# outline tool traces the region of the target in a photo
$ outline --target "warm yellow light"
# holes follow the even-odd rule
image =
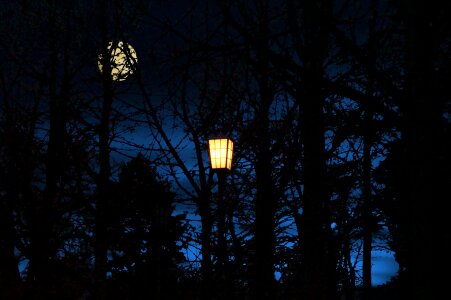
[[[226,169],[231,170],[232,161],[233,153],[233,146],[234,144],[232,140],[225,138],[220,138],[216,139],[209,139],[209,149],[211,165],[212,169]]]
[[[119,41],[113,44],[113,42],[109,42],[107,50],[110,56],[110,62],[112,81],[122,81],[126,79],[129,75],[133,74],[134,69],[134,65],[137,61],[137,55],[135,49],[130,45],[121,41]],[[98,57],[98,67],[101,73],[103,69],[103,57],[101,53]]]

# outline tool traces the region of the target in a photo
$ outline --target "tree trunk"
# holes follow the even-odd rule
[[[104,94],[101,118],[99,126],[99,170],[97,186],[97,197],[95,219],[95,281],[97,285],[97,299],[105,299],[105,284],[107,268],[107,251],[108,247],[107,232],[107,214],[108,202],[111,196],[111,185],[110,178],[111,174],[110,157],[110,147],[109,143],[110,133],[110,117],[113,99],[112,84],[110,76],[110,72],[108,67],[104,67]]]
[[[336,280],[335,271],[334,253],[335,249],[330,248],[330,242],[332,238],[327,186],[323,112],[323,106],[326,95],[322,92],[323,88],[319,82],[323,75],[324,71],[322,66],[328,45],[327,29],[323,26],[331,9],[331,1],[308,1],[302,3],[304,28],[303,32],[304,40],[304,50],[300,55],[303,61],[307,76],[303,80],[298,92],[297,99],[301,109],[302,135],[304,143],[304,198],[302,218],[304,223],[300,238],[301,242],[301,260],[302,299],[309,300],[330,300],[335,299]]]
[[[372,193],[372,161],[371,150],[373,143],[373,114],[370,103],[364,104],[363,137],[363,170],[362,181],[363,219],[363,271],[362,275],[363,279],[363,300],[372,300],[372,256],[373,224],[374,220],[373,216]],[[371,10],[369,15],[368,28],[369,33],[368,38],[368,59],[376,66],[375,58],[376,48],[375,32],[376,22],[378,16],[377,5],[376,1],[371,0],[370,5]],[[374,82],[373,69],[369,69],[368,73],[367,94],[372,95],[374,90]]]
[[[276,245],[275,232],[275,216],[277,204],[274,191],[274,184],[272,178],[272,160],[270,148],[270,129],[269,110],[274,97],[274,93],[270,85],[270,68],[268,51],[269,27],[269,20],[267,3],[261,3],[258,29],[255,33],[255,39],[248,40],[251,43],[252,49],[249,60],[255,60],[252,66],[258,89],[259,102],[255,108],[255,141],[256,145],[255,156],[256,189],[255,206],[254,237],[254,249],[255,253],[250,267],[251,271],[251,278],[249,295],[251,299],[266,300],[276,300],[275,262],[275,255],[274,250]]]
[[[18,267],[18,259],[16,259],[14,251],[16,235],[13,220],[13,213],[12,200],[16,200],[13,194],[7,192],[5,196],[0,199],[0,299],[14,299],[19,290],[20,277]],[[7,175],[14,174],[11,173]]]
[[[364,300],[372,300],[372,241],[373,237],[372,233],[373,229],[373,217],[371,195],[371,163],[372,165],[371,156],[371,130],[372,114],[368,109],[365,113],[364,127],[366,128],[364,135],[363,164],[363,175],[362,179],[363,183],[362,197],[363,203],[363,271],[362,275],[363,279],[363,294]]]
[[[448,284],[442,272],[450,268],[450,262],[449,257],[451,241],[448,221],[449,217],[448,211],[443,209],[443,201],[447,200],[449,181],[449,153],[445,151],[450,139],[446,134],[443,115],[447,99],[437,92],[440,79],[438,75],[436,62],[439,47],[437,33],[441,29],[436,8],[427,1],[418,0],[405,2],[407,43],[405,101],[402,108],[405,116],[402,134],[405,142],[407,159],[403,169],[406,175],[404,194],[405,204],[411,215],[410,250],[411,254],[406,268],[410,277],[408,282],[406,298],[421,300],[439,298],[444,294]]]
[[[255,214],[255,260],[254,271],[255,281],[252,294],[254,299],[265,300],[271,300],[275,299],[275,282],[274,271],[275,255],[274,251],[276,243],[275,236],[275,222],[276,202],[273,191],[272,170],[269,135],[269,108],[273,95],[269,90],[266,65],[260,72],[260,78],[259,82],[261,102],[260,107],[256,115],[257,120],[257,148],[255,168],[257,189],[256,193]]]
[[[323,140],[324,132],[322,122],[322,102],[325,101],[318,96],[316,91],[311,91],[311,94],[306,91],[302,99],[309,99],[304,102],[304,136],[304,194],[303,211],[302,215],[303,223],[301,235],[302,262],[303,268],[302,276],[303,284],[303,299],[308,299],[331,300],[328,289],[329,279],[331,275],[328,272],[328,265],[329,261],[328,246],[330,223],[326,222],[329,220],[327,202],[324,184],[326,181],[325,175],[324,138]],[[315,83],[311,82],[309,87],[315,87]]]
[[[54,259],[57,247],[57,235],[55,226],[58,218],[57,212],[58,196],[63,184],[63,179],[65,156],[66,124],[66,103],[69,99],[69,85],[68,68],[67,63],[63,65],[63,75],[60,90],[58,96],[58,83],[59,75],[57,71],[58,65],[60,61],[58,57],[58,49],[55,48],[55,42],[57,39],[55,28],[55,23],[56,5],[50,6],[49,35],[49,71],[48,82],[49,128],[49,135],[48,146],[46,156],[45,183],[45,187],[42,198],[36,202],[30,229],[31,233],[30,242],[31,246],[30,265],[30,278],[33,282],[33,287],[30,291],[35,297],[49,297],[53,291],[54,287],[52,276],[52,260]],[[63,59],[68,59],[66,52]]]
[[[111,76],[110,54],[107,48],[108,40],[107,22],[108,0],[100,0],[100,7],[103,14],[101,26],[102,30],[101,37],[103,49],[102,48],[103,68],[102,73],[103,95],[103,101],[101,113],[101,119],[98,126],[99,152],[98,156],[99,164],[99,172],[97,180],[97,192],[95,216],[95,241],[94,245],[95,259],[94,279],[95,289],[95,298],[99,300],[106,300],[106,278],[108,257],[107,256],[108,245],[107,232],[107,211],[109,198],[112,196],[110,178],[111,174],[110,155],[110,120],[113,101],[113,84]]]
[[[31,158],[31,150],[24,136],[23,132],[19,132],[14,124],[16,117],[12,115],[16,113],[11,110],[7,102],[10,99],[5,99],[4,112],[5,110],[5,119],[4,126],[1,138],[1,146],[4,150],[2,160],[6,169],[1,170],[0,186],[4,193],[0,198],[0,299],[19,299],[19,285],[21,280],[19,272],[19,262],[15,255],[15,248],[18,238],[18,233],[15,226],[14,214],[21,202],[20,194],[31,197],[31,194],[27,187],[31,187],[31,172],[32,167],[29,161]]]

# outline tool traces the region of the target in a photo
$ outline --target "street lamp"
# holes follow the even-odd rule
[[[232,140],[228,138],[213,138],[209,140],[209,151],[211,166],[212,170],[231,170],[232,161],[233,155],[233,148],[234,144]]]
[[[218,177],[218,201],[217,205],[218,225],[217,224],[218,232],[218,248],[217,253],[219,270],[222,280],[221,279],[219,289],[223,295],[231,295],[231,274],[227,271],[228,259],[227,241],[226,234],[227,230],[226,221],[226,200],[224,197],[224,193],[227,173],[231,170],[232,163],[234,142],[228,138],[220,137],[222,138],[215,138],[209,139],[209,153],[212,171],[215,171]]]

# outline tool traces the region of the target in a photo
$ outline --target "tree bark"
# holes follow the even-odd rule
[[[107,230],[107,213],[108,201],[111,196],[111,183],[110,178],[111,174],[110,155],[110,120],[113,101],[113,83],[111,75],[111,67],[110,62],[111,56],[107,48],[108,42],[108,35],[107,26],[108,18],[107,14],[108,10],[108,0],[100,0],[100,9],[103,13],[101,26],[102,56],[102,63],[103,67],[102,72],[103,98],[100,123],[98,125],[98,136],[99,142],[98,147],[99,151],[98,155],[99,167],[99,171],[97,179],[97,192],[95,214],[95,241],[94,245],[95,263],[94,270],[95,298],[99,300],[106,300],[106,278],[108,257],[107,256],[108,247]]]
[[[363,210],[363,270],[362,274],[363,284],[363,294],[364,300],[372,300],[372,250],[373,228],[373,218],[371,190],[371,167],[372,163],[371,154],[371,130],[372,114],[368,109],[365,113],[364,127],[366,128],[364,135],[363,164],[363,174],[362,178],[363,186],[362,190]]]
[[[68,61],[67,53],[63,53],[63,71],[60,89],[58,94],[59,75],[57,69],[60,63],[59,55],[59,51],[56,47],[57,34],[55,26],[55,21],[57,10],[56,4],[54,3],[50,6],[49,29],[49,72],[47,77],[48,91],[49,123],[49,135],[45,169],[45,186],[42,198],[38,198],[35,205],[30,230],[31,234],[30,238],[31,252],[29,265],[30,269],[29,278],[32,282],[32,288],[29,292],[38,297],[48,297],[53,291],[54,287],[52,277],[52,261],[55,257],[57,246],[56,229],[55,224],[57,224],[58,218],[57,208],[59,195],[62,188],[63,182],[65,155],[66,125],[66,104],[69,99],[69,81],[67,59]]]
[[[302,217],[303,221],[303,228],[300,235],[301,245],[301,278],[302,282],[301,299],[312,300],[330,300],[336,298],[335,292],[336,288],[335,264],[334,260],[335,254],[331,248],[331,225],[328,198],[328,189],[326,171],[325,143],[324,136],[325,130],[324,125],[323,108],[326,95],[320,81],[324,75],[323,64],[328,46],[327,27],[328,17],[331,10],[331,1],[309,1],[301,3],[302,18],[304,26],[303,33],[304,40],[303,51],[299,54],[303,62],[306,73],[311,75],[303,78],[296,98],[302,111],[301,121],[304,152],[304,173],[304,197]]]
[[[450,139],[445,130],[445,123],[443,115],[446,101],[441,94],[437,93],[439,81],[437,59],[438,50],[440,46],[438,33],[441,29],[438,9],[426,0],[404,2],[406,22],[406,76],[405,97],[402,109],[404,116],[404,127],[402,133],[407,159],[403,169],[406,176],[403,198],[411,217],[410,248],[410,257],[406,268],[409,275],[405,298],[422,300],[440,298],[446,291],[447,283],[440,270],[447,270],[451,267],[449,257],[451,241],[448,221],[449,217],[447,210],[443,210],[442,206],[448,193],[449,177],[449,153],[445,150],[450,147],[444,140]],[[440,38],[445,39],[447,35]]]
[[[257,190],[255,204],[255,261],[254,270],[255,282],[253,288],[253,299],[269,300],[275,299],[275,279],[274,275],[275,267],[274,249],[276,244],[275,235],[275,215],[277,204],[273,192],[272,169],[270,149],[269,130],[269,107],[273,96],[269,89],[267,74],[268,70],[266,64],[257,76],[261,76],[259,83],[261,102],[260,106],[256,115],[258,127],[256,132],[257,142],[257,149],[255,166]]]

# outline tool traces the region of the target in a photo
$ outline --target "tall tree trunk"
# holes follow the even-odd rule
[[[259,5],[260,14],[258,31],[256,32],[255,39],[251,40],[256,60],[253,66],[260,99],[255,114],[255,122],[256,126],[255,137],[256,145],[255,162],[256,184],[255,214],[254,229],[254,248],[255,254],[252,266],[252,274],[253,280],[250,284],[250,293],[251,299],[266,300],[271,300],[276,299],[275,262],[275,255],[274,250],[276,245],[275,228],[276,224],[275,219],[277,204],[273,187],[274,185],[272,178],[272,158],[270,148],[270,129],[269,110],[274,97],[274,93],[270,85],[270,68],[268,51],[269,43],[269,27],[268,4],[264,1]]]
[[[300,4],[302,8],[304,47],[301,56],[307,76],[303,80],[298,92],[297,99],[302,111],[302,135],[304,143],[304,179],[303,226],[301,234],[301,249],[302,269],[301,274],[303,299],[310,300],[328,300],[335,299],[335,264],[333,260],[335,256],[334,250],[330,248],[330,242],[332,237],[327,187],[323,107],[326,95],[322,92],[323,88],[319,82],[324,75],[323,65],[328,45],[328,38],[325,24],[332,8],[332,1],[307,1]]]
[[[254,291],[255,299],[269,300],[275,297],[274,259],[275,239],[275,214],[276,204],[272,192],[271,167],[269,151],[269,144],[267,128],[268,122],[268,116],[262,116],[258,119],[261,123],[261,127],[258,133],[260,142],[257,158],[256,166],[257,182],[257,190],[255,208],[255,281]]]
[[[260,73],[259,85],[261,101],[260,106],[256,115],[257,120],[257,128],[256,132],[257,142],[257,148],[255,168],[257,189],[256,193],[255,214],[255,222],[254,226],[255,230],[255,281],[252,294],[255,299],[275,299],[275,279],[274,274],[275,270],[274,266],[275,260],[274,255],[274,251],[276,243],[275,236],[275,222],[276,202],[273,191],[272,170],[269,134],[269,107],[273,96],[269,89],[267,73],[268,72],[267,65],[264,65]]]
[[[53,291],[54,287],[52,276],[52,260],[54,259],[57,247],[56,230],[55,226],[58,218],[57,211],[58,197],[62,187],[63,179],[65,156],[66,124],[66,103],[69,98],[69,87],[68,66],[64,62],[62,80],[59,93],[58,92],[58,83],[59,75],[57,69],[60,61],[58,57],[59,55],[56,44],[57,36],[55,21],[57,10],[56,4],[54,3],[50,6],[49,35],[49,60],[48,89],[49,93],[48,97],[49,113],[49,137],[46,157],[45,186],[42,198],[36,204],[30,231],[31,231],[30,243],[32,248],[30,259],[30,273],[34,288],[29,291],[36,297],[49,297]],[[65,53],[63,58],[67,61],[67,53]]]
[[[8,202],[13,199],[8,192],[7,196],[0,200],[0,273],[0,298],[12,297],[12,292],[17,289],[20,281],[18,266],[18,259],[16,259],[14,251],[15,231],[13,220],[13,214],[11,205]]]
[[[329,259],[328,250],[328,244],[330,224],[329,223],[327,201],[324,184],[326,182],[325,173],[326,169],[324,151],[324,130],[322,122],[322,104],[324,100],[317,92],[320,88],[315,82],[309,82],[305,88],[302,98],[304,103],[303,107],[304,135],[304,197],[302,217],[303,223],[301,234],[301,253],[302,263],[303,299],[311,299],[330,300],[328,288],[330,274],[328,268]],[[316,86],[317,90],[313,90]]]
[[[448,194],[449,178],[449,154],[445,150],[449,142],[449,136],[445,136],[445,125],[443,115],[446,101],[441,94],[435,93],[438,89],[436,84],[441,81],[436,70],[441,66],[436,65],[439,46],[437,42],[437,34],[441,29],[438,17],[439,13],[436,6],[424,0],[405,1],[407,43],[405,100],[402,107],[405,118],[405,125],[402,132],[406,147],[406,154],[407,158],[404,170],[407,177],[404,192],[405,204],[411,215],[411,228],[409,249],[411,253],[407,267],[409,277],[408,291],[405,297],[421,300],[439,298],[444,294],[448,283],[440,270],[447,270],[451,267],[449,257],[451,241],[448,221],[449,217],[448,211],[443,209],[443,202]]]
[[[32,167],[28,160],[31,159],[30,151],[23,133],[18,131],[15,125],[16,120],[15,114],[9,105],[7,97],[8,96],[4,95],[4,104],[2,107],[4,111],[4,125],[0,139],[1,146],[4,150],[2,152],[3,156],[2,161],[4,167],[1,171],[0,186],[2,193],[0,197],[0,299],[18,299],[19,285],[21,280],[19,272],[19,262],[15,255],[15,248],[18,238],[18,233],[15,227],[14,215],[17,205],[21,202],[19,194],[30,195],[24,188],[31,186],[31,180],[30,171]]]
[[[102,119],[99,128],[99,164],[100,168],[98,176],[97,189],[97,197],[95,219],[95,271],[96,283],[98,286],[97,295],[97,299],[104,299],[106,274],[107,270],[107,251],[108,247],[107,234],[107,216],[108,200],[111,195],[110,191],[111,187],[110,180],[111,171],[110,160],[110,151],[109,142],[110,132],[109,123],[112,101],[112,96],[111,89],[107,90],[108,88],[104,91],[104,103],[102,109]]]
[[[103,99],[100,122],[98,126],[99,151],[98,155],[99,165],[99,172],[97,180],[97,192],[95,216],[95,271],[94,269],[95,298],[99,300],[106,300],[106,283],[107,263],[108,259],[107,254],[108,247],[107,232],[107,211],[109,198],[112,196],[110,178],[111,174],[110,155],[110,120],[113,101],[113,83],[111,75],[111,66],[110,62],[111,56],[107,47],[109,41],[107,28],[108,22],[108,18],[107,13],[109,12],[107,0],[101,0],[99,4],[103,15],[101,19],[101,32],[103,68],[102,71]]]
[[[372,250],[373,228],[373,219],[371,189],[371,166],[372,162],[371,157],[371,144],[372,146],[371,132],[372,112],[367,109],[365,113],[364,122],[365,132],[363,150],[363,174],[362,178],[363,184],[362,194],[363,204],[363,271],[362,275],[363,279],[363,294],[364,300],[372,300],[372,295],[371,291],[372,287]]]
[[[111,173],[109,137],[110,139],[110,119],[113,97],[111,82],[111,78],[104,78],[104,94],[101,117],[101,121],[99,125],[99,170],[97,186],[97,196],[95,220],[95,262],[96,284],[98,284],[98,290],[97,299],[104,299],[104,292],[107,267],[107,251],[108,247],[107,234],[107,213],[108,201],[111,196],[111,184],[110,179]],[[105,73],[109,75],[108,68],[104,68]]]
[[[363,223],[363,271],[362,275],[363,279],[363,300],[372,300],[372,260],[373,226],[374,219],[373,216],[372,193],[372,161],[371,150],[373,142],[373,114],[370,102],[364,105],[363,136],[363,173],[362,177]],[[375,33],[376,21],[378,17],[377,2],[373,0],[370,1],[370,10],[368,25],[368,59],[376,65],[375,58],[376,46]],[[373,69],[369,69],[368,74],[367,93],[372,97],[374,89],[374,82]]]

